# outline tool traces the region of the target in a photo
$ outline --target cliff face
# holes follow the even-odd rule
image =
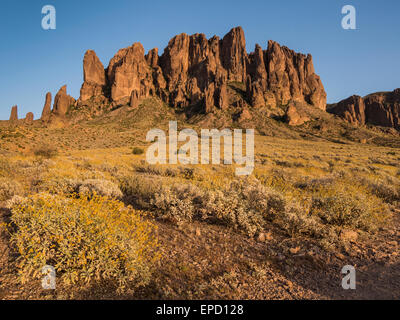
[[[397,89],[392,92],[380,93],[371,94],[363,98],[359,96],[353,96],[338,103],[330,108],[329,108],[328,112],[335,114],[341,117],[352,124],[361,125],[370,124],[385,127],[392,127],[400,130],[400,89]]]
[[[87,51],[84,60],[84,80],[79,101],[83,102],[95,96],[103,95],[116,104],[130,103],[133,91],[139,100],[150,95],[157,95],[164,101],[175,107],[184,107],[200,103],[204,105],[204,112],[212,112],[214,108],[226,109],[229,105],[225,88],[229,82],[240,82],[245,84],[249,103],[254,106],[286,104],[290,101],[305,102],[324,110],[326,106],[326,94],[319,77],[315,74],[311,55],[298,54],[270,40],[266,51],[257,45],[254,53],[247,54],[245,36],[241,27],[232,29],[222,40],[215,36],[208,40],[204,34],[187,35],[181,34],[172,38],[160,57],[157,49],[152,49],[146,56],[142,45],[138,43],[119,51],[111,60],[106,71],[93,51]]]

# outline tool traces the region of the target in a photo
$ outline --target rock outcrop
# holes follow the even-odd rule
[[[153,70],[148,64],[145,57],[143,46],[139,43],[135,43],[131,47],[119,50],[119,51],[111,60],[107,71],[109,83],[111,100],[118,103],[128,103],[133,90],[139,91],[140,98],[149,96],[150,92],[154,93],[153,78]]]
[[[268,47],[265,51],[258,45],[253,53],[247,54],[244,32],[240,26],[233,29],[221,39],[217,35],[208,40],[204,34],[180,34],[170,40],[162,55],[159,56],[157,48],[150,50],[146,56],[141,43],[136,43],[129,47],[121,50],[112,58],[106,71],[93,50],[86,52],[84,60],[84,80],[79,101],[84,101],[95,95],[103,95],[115,105],[130,104],[136,105],[138,100],[153,95],[160,97],[163,101],[176,108],[182,108],[193,105],[202,104],[206,113],[213,112],[214,108],[227,109],[229,105],[228,86],[231,82],[242,83],[246,88],[248,102],[252,107],[286,105],[291,101],[311,104],[320,109],[326,109],[326,94],[320,79],[315,73],[311,55],[299,54],[272,41],[268,41]]]
[[[11,110],[10,118],[9,120],[10,122],[14,122],[18,121],[18,108],[17,106],[13,106]]]
[[[68,111],[71,106],[75,104],[75,99],[67,94],[67,86],[65,85],[60,89],[55,97],[54,101],[53,110],[54,115],[62,117],[64,117]]]
[[[51,114],[51,110],[52,96],[50,92],[49,91],[46,95],[45,102],[42,113],[41,118],[41,120],[45,122],[49,121]]]
[[[104,95],[104,91],[107,83],[106,80],[106,74],[103,65],[93,50],[88,50],[85,54],[83,62],[84,82],[81,88],[80,97],[80,101],[85,101],[95,96]]]
[[[310,121],[310,119],[309,117],[298,112],[297,108],[295,106],[291,105],[290,105],[287,110],[285,116],[287,123],[291,126],[299,126],[305,123],[306,122]]]
[[[400,130],[400,89],[397,89],[392,92],[374,93],[363,98],[359,96],[352,96],[333,105],[328,110],[328,112],[339,116],[350,123],[357,125],[363,125],[368,124],[386,127],[391,127]]]
[[[305,102],[325,111],[326,105],[326,94],[322,83],[318,75],[315,74],[313,63],[312,56],[297,53],[291,50],[286,47],[282,47],[277,43],[273,41],[268,41],[268,50],[264,51],[257,45],[254,53],[250,54],[249,58],[250,62],[249,72],[250,76],[247,80],[247,93],[250,98],[253,105],[257,106],[266,104],[271,105],[287,105],[290,101],[301,102]]]
[[[24,121],[26,125],[32,125],[34,120],[34,114],[32,112],[28,112],[26,115],[25,119]]]
[[[97,115],[116,107],[126,105],[137,108],[141,100],[150,96],[156,96],[166,103],[176,108],[195,106],[196,111],[202,109],[204,113],[216,113],[217,109],[224,110],[232,110],[232,114],[238,119],[251,119],[251,107],[255,108],[267,106],[272,107],[287,105],[291,103],[306,103],[323,110],[326,108],[326,94],[320,78],[315,73],[311,55],[297,53],[270,40],[265,51],[257,44],[253,53],[247,54],[245,36],[241,27],[235,27],[221,39],[215,36],[209,39],[203,34],[188,35],[183,33],[171,39],[160,57],[157,47],[145,54],[142,44],[136,43],[129,47],[119,50],[109,63],[106,70],[94,50],[89,50],[84,54],[83,65],[84,80],[78,101],[68,95],[66,86],[62,87],[55,97],[53,107],[51,111],[51,93],[47,94],[41,118],[42,122],[64,118],[72,105],[92,115]],[[395,113],[385,109],[381,100],[371,100],[371,104],[375,104],[378,114],[375,118],[376,122],[386,125],[397,123]],[[346,117],[355,121],[357,110],[346,112]],[[16,107],[12,110],[10,121],[18,120]],[[236,92],[240,97],[241,103],[236,103],[238,99],[231,99]],[[294,111],[290,113],[296,118]]]
[[[133,90],[131,94],[130,103],[130,107],[133,108],[137,108],[139,105],[139,92],[137,90]]]

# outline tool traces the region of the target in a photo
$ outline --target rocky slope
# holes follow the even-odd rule
[[[397,89],[392,92],[384,92],[371,94],[363,98],[355,95],[341,101],[340,102],[329,107],[327,111],[338,116],[355,125],[362,125],[369,124],[378,126],[394,128],[400,130],[400,89]]]

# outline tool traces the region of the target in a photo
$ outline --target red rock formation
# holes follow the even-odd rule
[[[392,127],[400,130],[400,89],[397,89],[392,92],[386,93],[379,93],[370,95],[364,98],[365,108],[365,114],[366,122],[374,125],[386,127]]]
[[[30,112],[26,114],[25,120],[25,124],[29,125],[33,124],[34,118],[34,114],[31,112]]]
[[[224,37],[222,41],[221,52],[222,66],[227,70],[228,74],[228,81],[233,81],[244,82],[247,74],[246,70],[247,62],[248,58],[246,50],[246,43],[244,33],[242,27],[238,27],[233,29]]]
[[[85,54],[83,62],[84,78],[84,82],[81,88],[80,99],[81,101],[85,101],[91,98],[96,96],[103,95],[106,84],[107,86],[105,71],[103,65],[93,50],[88,50]]]
[[[43,109],[41,117],[41,120],[47,122],[50,118],[51,112],[51,108],[52,96],[50,92],[49,91],[46,95],[45,103]]]
[[[11,110],[10,118],[9,120],[10,122],[14,122],[18,121],[18,108],[17,106],[13,106]]]
[[[154,93],[154,89],[152,71],[145,58],[143,46],[139,43],[135,43],[131,47],[120,50],[112,59],[108,68],[108,73],[109,85],[111,89],[111,100],[120,103],[129,102],[130,97],[133,90],[137,90],[142,98],[149,96],[151,90]]]
[[[285,115],[287,122],[290,126],[299,126],[310,120],[310,119],[308,116],[300,114],[295,106],[291,105],[290,105],[287,110]]]
[[[251,77],[251,82],[247,79],[247,90],[249,98],[253,106],[257,107],[265,104],[274,105],[281,104],[286,105],[289,101],[306,102],[319,108],[325,111],[326,105],[326,94],[320,78],[315,74],[311,55],[307,55],[299,54],[291,50],[286,47],[282,47],[277,43],[273,41],[268,41],[268,48],[265,52],[257,45],[254,53],[249,55],[249,73]]]
[[[159,58],[158,53],[158,48],[153,48],[155,49],[150,50],[148,54],[145,57],[147,62],[150,67],[155,68],[158,66],[158,62]]]
[[[204,34],[180,34],[170,40],[163,54],[159,57],[157,48],[150,50],[146,56],[140,42],[121,50],[112,58],[103,77],[103,67],[93,51],[86,52],[84,63],[85,81],[81,91],[81,101],[101,92],[101,88],[105,86],[103,94],[116,104],[130,103],[132,92],[138,91],[138,99],[152,95],[157,95],[165,102],[175,107],[182,107],[202,103],[206,112],[212,112],[214,107],[225,109],[229,107],[227,88],[229,82],[240,82],[246,84],[248,102],[254,107],[269,105],[286,104],[290,101],[306,102],[325,110],[326,95],[319,77],[315,74],[311,55],[306,56],[295,52],[272,41],[268,42],[268,49],[264,50],[258,45],[253,53],[247,54],[244,32],[241,27],[233,28],[221,41],[216,35],[208,40]]]
[[[353,96],[341,101],[333,108],[328,111],[332,113],[337,114],[350,123],[357,125],[363,125],[366,123],[365,110],[365,104],[363,98],[354,94]]]
[[[139,92],[137,90],[133,90],[131,94],[130,103],[130,107],[135,108],[137,108],[139,105]]]
[[[338,115],[350,123],[360,125],[369,124],[386,127],[392,127],[400,130],[400,89],[397,89],[392,92],[378,93],[371,94],[363,98],[358,96],[353,96],[347,99],[343,100],[329,108],[328,112]]]
[[[67,94],[67,86],[65,85],[60,89],[55,97],[53,108],[53,113],[58,116],[62,116],[61,117],[65,116],[69,109],[71,105],[74,105],[75,101],[75,99]]]

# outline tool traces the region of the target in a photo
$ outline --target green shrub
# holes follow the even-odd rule
[[[144,149],[143,149],[139,147],[134,147],[132,151],[132,153],[136,155],[140,155],[144,153]]]
[[[154,235],[155,226],[143,219],[142,213],[126,207],[120,202],[95,195],[90,198],[65,198],[59,195],[37,194],[16,203],[12,209],[12,221],[13,229],[11,243],[18,254],[17,263],[22,283],[41,277],[41,269],[46,265],[52,265],[56,270],[58,280],[66,285],[78,284],[83,285],[90,285],[93,281],[106,280],[115,281],[121,290],[128,283],[133,286],[141,285],[147,283],[150,278],[152,264],[159,258],[155,250],[157,246],[157,241]]]

